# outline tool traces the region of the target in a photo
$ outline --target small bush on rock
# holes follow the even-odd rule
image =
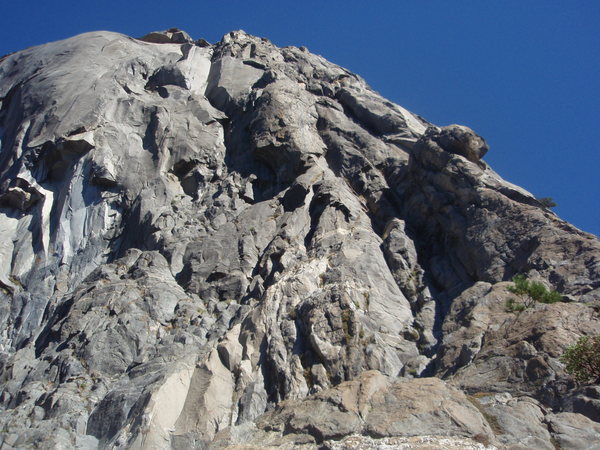
[[[549,291],[542,283],[529,281],[525,275],[520,274],[513,277],[514,286],[509,286],[508,291],[519,296],[524,301],[520,304],[513,299],[508,299],[506,303],[506,310],[510,312],[520,312],[527,308],[531,307],[537,302],[550,304],[558,302],[562,300],[562,296],[556,291]]]
[[[536,199],[546,208],[552,208],[557,206],[557,205],[554,200],[550,197],[543,197]]]
[[[506,302],[505,306],[507,312],[520,312],[526,309],[526,307],[524,304],[516,302],[514,298],[509,298]]]
[[[582,337],[574,344],[567,348],[560,360],[566,365],[566,371],[572,375],[578,381],[584,383],[590,382],[595,383],[600,382],[600,335],[595,336],[586,336]]]

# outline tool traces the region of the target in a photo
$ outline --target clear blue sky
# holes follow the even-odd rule
[[[3,3],[0,33],[0,55],[27,47],[89,31],[102,29],[120,32],[136,37],[154,30],[178,27],[199,38],[214,42],[228,31],[241,28],[252,34],[268,38],[278,45],[305,45],[312,51],[359,74],[381,94],[439,125],[458,123],[470,126],[487,140],[491,148],[485,160],[507,180],[520,185],[539,197],[551,196],[559,205],[555,210],[560,216],[586,231],[600,236],[600,1],[507,0],[465,1],[434,0],[344,1],[327,0],[283,1],[156,0],[136,1],[43,1],[36,0],[20,2],[12,1]]]

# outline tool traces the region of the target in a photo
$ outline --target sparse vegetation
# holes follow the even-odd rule
[[[474,407],[477,408],[484,418],[488,423],[495,435],[499,435],[504,433],[504,431],[500,425],[496,417],[488,413],[477,397],[472,395],[468,395],[467,398]]]
[[[0,282],[0,292],[1,292],[6,295],[11,295],[12,293],[12,292],[7,286]]]
[[[297,317],[297,313],[296,308],[292,308],[289,312],[288,314],[288,318],[295,321]]]
[[[350,343],[351,340],[353,335],[351,328],[350,319],[351,321],[351,315],[350,310],[345,309],[347,310],[342,310],[342,315],[341,313],[342,321],[342,326],[346,343]]]
[[[552,208],[557,206],[557,205],[551,197],[544,197],[536,199],[546,208]]]
[[[554,436],[551,436],[551,437],[550,441],[552,445],[553,445],[555,450],[562,450],[562,448],[560,445],[560,444]]]
[[[86,380],[82,379],[81,379],[77,381],[77,386],[80,393],[82,393],[87,389],[88,385]]]
[[[21,282],[16,276],[10,275],[8,278],[11,283],[16,286],[17,286],[22,289],[24,288],[23,284]]]
[[[526,309],[526,307],[524,304],[516,302],[514,298],[510,298],[506,301],[505,306],[505,308],[507,312],[520,312]]]
[[[514,286],[509,286],[508,291],[518,296],[522,302],[518,302],[513,298],[509,298],[506,302],[506,310],[509,312],[519,312],[535,305],[536,302],[550,304],[562,301],[562,296],[556,291],[547,289],[541,282],[529,281],[525,275],[520,274],[515,276],[513,279]]]
[[[368,311],[370,306],[370,294],[368,291],[364,291],[363,294],[365,301],[365,310]]]
[[[314,380],[313,382],[311,367],[309,366],[307,367],[305,367],[303,371],[303,375],[307,385],[309,388],[313,386],[314,384]]]
[[[567,348],[560,360],[566,365],[566,371],[572,375],[578,382],[585,383],[596,383],[600,382],[600,335],[594,336],[586,336],[582,337],[574,344]]]
[[[323,273],[319,275],[319,282],[318,284],[320,288],[324,287],[326,283],[327,277],[325,273]]]

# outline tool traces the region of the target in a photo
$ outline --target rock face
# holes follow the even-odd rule
[[[238,448],[252,446],[363,448],[391,445],[438,445],[453,448],[570,448],[592,447],[600,425],[600,389],[596,386],[577,386],[566,374],[559,355],[580,336],[600,333],[600,241],[559,219],[528,192],[503,180],[481,159],[489,149],[483,139],[465,126],[437,127],[377,95],[359,77],[301,48],[281,48],[240,31],[230,33],[214,46],[173,29],[134,39],[110,32],[95,32],[18,52],[0,59],[0,419],[2,448]],[[519,314],[505,311],[508,281],[520,272],[558,291],[569,303],[539,304]]]

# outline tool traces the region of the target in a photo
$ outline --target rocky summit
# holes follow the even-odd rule
[[[0,59],[0,448],[157,449],[344,448],[569,449],[600,448],[600,386],[575,382],[560,357],[579,337],[600,335],[600,240],[564,222],[529,192],[503,180],[482,159],[489,149],[484,139],[463,125],[437,126],[378,95],[358,76],[300,47],[278,48],[267,40],[235,30],[214,45],[174,28],[135,39],[113,32],[94,32],[10,54]],[[513,276],[522,275],[560,294],[558,303],[530,302],[524,310],[506,307],[515,298]]]

